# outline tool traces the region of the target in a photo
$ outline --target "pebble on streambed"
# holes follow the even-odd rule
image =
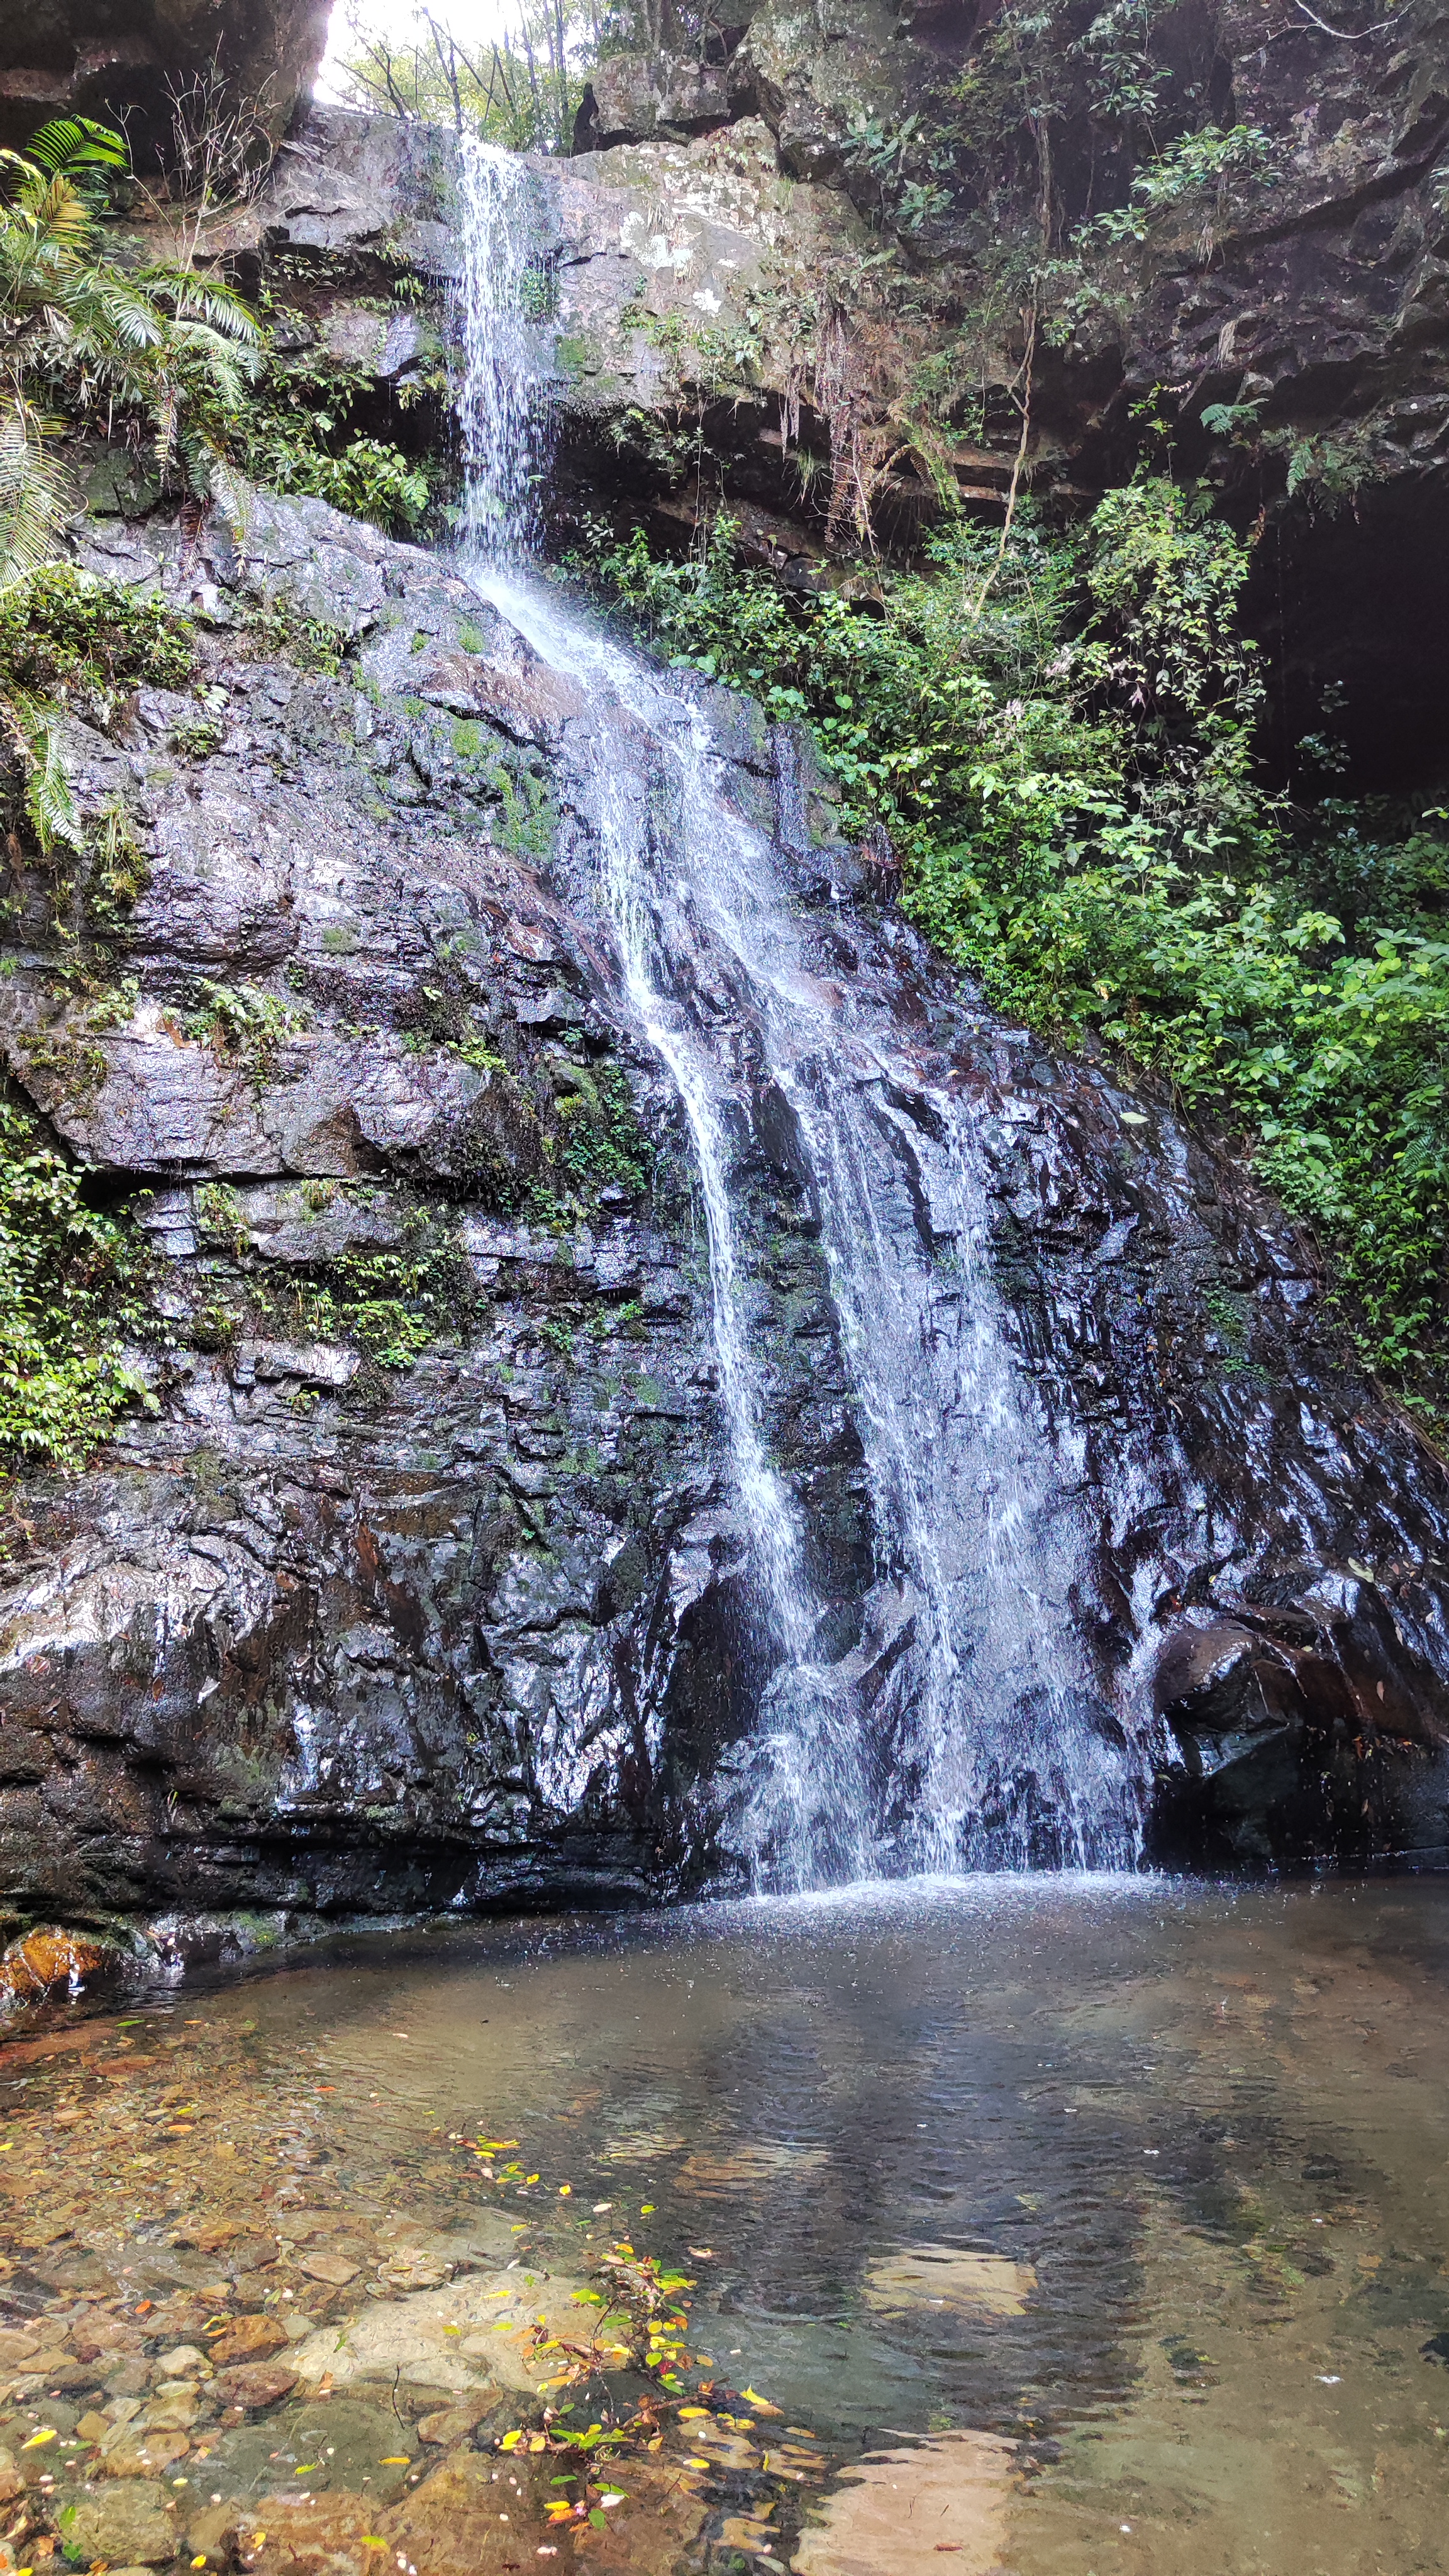
[[[249,2570],[253,2576],[481,2576],[562,2559],[662,2576],[705,2527],[775,2564],[786,2545],[759,2452],[714,2401],[677,2420],[683,2381],[668,2393],[645,2370],[640,2315],[627,2312],[628,2283],[649,2273],[619,2252],[596,2288],[575,2270],[582,2246],[545,2244],[531,2217],[514,2217],[459,2140],[424,2134],[384,2155],[347,2090],[297,2081],[234,2031],[211,2037],[204,2022],[172,2037],[159,2016],[132,2033],[98,2021],[9,2044],[0,2076],[18,2105],[0,2124],[0,2576],[53,2561],[130,2576],[152,2569]],[[825,2463],[797,2444],[775,2483],[819,2483]],[[619,2418],[628,2433],[588,2455],[576,2433]]]

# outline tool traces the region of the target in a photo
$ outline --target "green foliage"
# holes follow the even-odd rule
[[[884,823],[905,863],[908,908],[1004,1010],[1076,1042],[1090,1032],[1169,1077],[1182,1098],[1242,1132],[1263,1175],[1334,1249],[1367,1357],[1423,1401],[1449,1335],[1449,1282],[1442,1255],[1449,1212],[1449,833],[1438,811],[1414,827],[1337,803],[1293,810],[1258,784],[1253,755],[1262,694],[1255,651],[1238,626],[1248,548],[1171,482],[1142,479],[1107,495],[1081,539],[1050,542],[1024,518],[997,576],[994,541],[958,525],[933,540],[929,572],[874,580],[872,601],[785,593],[765,574],[737,571],[723,523],[702,558],[667,564],[595,532],[589,553],[595,576],[677,662],[754,691],[773,718],[808,721],[841,787],[844,829]]]
[[[243,416],[230,425],[230,440],[238,461],[251,480],[276,491],[317,496],[340,510],[403,535],[417,532],[434,502],[433,473],[425,462],[409,458],[398,446],[351,426],[359,397],[375,392],[372,376],[365,369],[327,361],[306,363],[269,356],[256,391]]]
[[[844,151],[847,164],[869,173],[876,186],[879,214],[901,232],[917,234],[929,222],[950,211],[952,200],[950,188],[942,183],[951,173],[953,154],[945,135],[924,136],[920,114],[911,114],[896,125],[887,127],[879,117],[859,109],[850,119]]]
[[[0,685],[51,697],[111,695],[140,681],[173,689],[185,688],[193,674],[193,649],[188,624],[158,599],[140,597],[125,587],[62,565],[48,565],[0,588]]]
[[[649,1142],[641,1127],[626,1073],[617,1065],[585,1066],[574,1061],[555,1081],[555,1105],[565,1129],[558,1159],[560,1171],[587,1193],[596,1194],[603,1187],[622,1187],[637,1197],[647,1189],[653,1160]]]
[[[87,907],[94,927],[102,933],[115,934],[125,929],[125,919],[150,882],[150,865],[138,841],[133,820],[124,800],[117,794],[106,802],[92,837],[90,878],[87,888]]]
[[[259,1090],[274,1073],[278,1051],[285,1040],[305,1024],[304,1011],[250,985],[230,987],[206,978],[200,985],[199,1004],[183,1021],[185,1034],[194,1041],[211,1046],[217,1054],[241,1063]]]
[[[123,1357],[121,1336],[144,1327],[144,1260],[137,1236],[128,1221],[89,1208],[82,1194],[82,1174],[44,1141],[35,1121],[20,1108],[0,1101],[0,1457],[12,1466],[76,1465],[134,1401],[156,1409],[140,1377]]]
[[[380,1369],[407,1369],[435,1342],[465,1333],[478,1302],[477,1288],[452,1213],[420,1204],[406,1211],[396,1248],[352,1252],[279,1281],[268,1265],[256,1264],[234,1200],[209,1208],[205,1221],[242,1267],[249,1305],[269,1324],[320,1341],[351,1342]],[[208,1317],[201,1330],[216,1330]]]
[[[286,658],[302,669],[336,677],[343,668],[346,639],[338,628],[324,621],[305,616],[290,598],[274,595],[247,605],[244,620],[258,654]]]
[[[1317,434],[1301,437],[1292,429],[1269,431],[1260,441],[1264,454],[1284,456],[1286,462],[1286,490],[1290,499],[1303,492],[1312,508],[1333,516],[1355,496],[1365,481],[1378,479],[1383,469],[1375,457],[1372,425],[1362,422],[1331,435]]]
[[[52,712],[57,699],[76,705],[104,724],[109,721],[119,695],[139,681],[180,688],[192,675],[192,651],[187,624],[158,601],[139,598],[122,586],[78,572],[69,566],[47,564],[0,584],[0,738],[21,781],[24,812],[43,855],[63,845],[79,855],[86,844],[67,776]]]
[[[1188,202],[1192,207],[1225,204],[1229,182],[1248,174],[1260,176],[1270,169],[1273,148],[1270,137],[1259,127],[1239,124],[1225,131],[1209,125],[1183,135],[1166,150],[1145,162],[1132,176],[1128,205],[1099,215],[1090,229],[1098,241],[1108,245],[1145,241],[1153,225]]]
[[[423,12],[409,31],[384,31],[357,6],[346,10],[345,23],[350,41],[339,66],[346,102],[365,111],[473,132],[509,149],[567,149],[589,59],[600,41],[598,12],[579,8],[576,0],[520,0],[509,25],[471,50],[431,12]]]
[[[0,153],[0,580],[32,568],[52,555],[73,491],[56,451],[56,432],[64,422],[95,425],[104,437],[129,426],[149,435],[162,479],[208,495],[224,470],[224,455],[212,425],[217,414],[237,418],[256,362],[257,325],[245,306],[227,285],[188,267],[158,262],[127,271],[106,256],[100,239],[101,179],[127,163],[123,138],[82,118],[43,127],[27,154]]]

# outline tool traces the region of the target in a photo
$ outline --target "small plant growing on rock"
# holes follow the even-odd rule
[[[124,1351],[124,1337],[147,1329],[144,1250],[129,1218],[102,1212],[86,1203],[83,1174],[46,1140],[37,1121],[14,1103],[0,1102],[0,1461],[13,1465],[75,1467],[127,1408],[138,1402],[154,1412],[157,1402]]]

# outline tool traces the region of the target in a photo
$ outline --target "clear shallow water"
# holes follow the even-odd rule
[[[1442,1880],[1233,1892],[1154,1881],[994,1879],[731,1906],[627,1923],[545,1924],[333,1947],[328,1955],[147,2009],[129,2036],[147,2046],[163,2025],[181,2085],[192,2049],[248,2056],[271,2103],[291,2108],[256,2169],[268,2193],[285,2165],[344,2192],[354,2233],[404,2210],[456,2224],[458,2209],[498,2210],[539,2259],[586,2274],[616,2232],[695,2279],[688,2348],[737,2412],[752,2389],[817,2438],[799,2543],[789,2513],[753,2545],[819,2576],[918,2564],[943,2546],[964,2565],[1019,2571],[1414,2571],[1448,2565],[1449,2371],[1423,2349],[1449,2328],[1449,2067],[1441,2035],[1449,1888]],[[739,2498],[704,2482],[706,2515],[690,2566],[741,2564]],[[531,2188],[486,2183],[459,2138],[515,2139]],[[27,2117],[72,2069],[61,2058],[25,2065]],[[95,2243],[110,2242],[105,2176],[86,2210]]]

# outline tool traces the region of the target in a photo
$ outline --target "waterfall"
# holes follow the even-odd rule
[[[461,266],[454,291],[456,334],[463,358],[452,389],[464,464],[464,539],[472,558],[516,562],[530,554],[538,534],[538,495],[547,457],[549,417],[548,273],[538,254],[537,210],[527,167],[517,156],[466,135],[458,143]]]
[[[801,835],[785,792],[779,847],[730,805],[707,720],[691,695],[521,566],[543,436],[537,339],[519,331],[520,275],[535,265],[516,181],[465,157],[464,226],[493,225],[484,246],[465,241],[466,350],[464,446],[478,494],[472,579],[548,664],[577,683],[589,710],[584,754],[600,863],[600,897],[615,929],[627,994],[642,1034],[668,1071],[687,1116],[709,1236],[713,1338],[741,1522],[752,1551],[758,1612],[774,1658],[731,1822],[731,1837],[760,1886],[808,1887],[883,1872],[1130,1863],[1136,1849],[1136,1788],[1096,1704],[1074,1614],[1084,1545],[1070,1498],[1077,1462],[1061,1455],[1017,1362],[990,1259],[989,1189],[963,1085],[915,1053],[878,990],[821,973],[809,921],[790,892],[786,848]],[[735,1004],[793,1118],[810,1171],[873,1508],[877,1575],[858,1648],[827,1662],[798,1497],[767,1452],[767,1390],[729,1178],[742,1083],[728,1057]]]

